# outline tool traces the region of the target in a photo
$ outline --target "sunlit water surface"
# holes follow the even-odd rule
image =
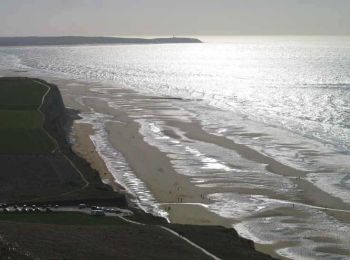
[[[326,192],[350,205],[350,38],[346,37],[303,37],[234,37],[215,39],[203,44],[93,46],[0,48],[0,67],[29,70],[67,78],[121,83],[142,93],[180,97],[191,100],[183,105],[173,101],[171,105],[180,107],[186,117],[200,119],[205,130],[211,133],[231,139],[238,143],[245,144],[294,168],[309,172],[304,178]],[[345,259],[350,246],[346,241],[350,241],[350,226],[334,219],[316,208],[296,204],[309,217],[301,224],[291,217],[249,218],[255,211],[270,210],[290,205],[290,201],[279,200],[261,195],[248,196],[230,192],[210,194],[210,199],[214,202],[209,208],[222,216],[246,220],[236,226],[241,233],[261,243],[274,243],[283,237],[293,241],[303,239],[303,246],[280,249],[279,254],[295,258],[322,258]],[[191,177],[196,185],[203,188],[220,187],[227,190],[236,188],[255,189],[266,189],[285,196],[292,201],[298,191],[288,178],[267,172],[263,166],[244,159],[234,152],[206,143],[188,141],[177,128],[173,130],[182,140],[174,139],[163,135],[164,122],[142,117],[134,106],[134,114],[141,126],[140,132],[145,135],[145,140],[168,154],[178,172]],[[85,115],[85,120],[94,123],[98,133],[94,140],[111,169],[120,167],[112,162],[123,161],[120,154],[109,145],[103,125],[105,115],[96,115],[89,117]],[[124,183],[134,189],[147,189],[131,178]],[[109,95],[111,106],[118,108],[117,96]],[[326,242],[315,239],[325,233],[329,236]],[[150,194],[142,200],[155,202]],[[335,246],[343,253],[338,255],[332,251]],[[97,89],[96,92],[108,94],[108,90]]]

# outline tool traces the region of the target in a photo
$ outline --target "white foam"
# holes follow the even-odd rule
[[[135,196],[136,202],[142,209],[149,213],[167,218],[168,214],[166,211],[162,210],[159,204],[143,182],[131,171],[128,164],[122,154],[111,145],[108,140],[108,135],[105,128],[105,124],[109,121],[113,120],[112,117],[101,113],[92,112],[92,113],[80,113],[81,119],[76,122],[87,123],[93,125],[95,133],[90,137],[96,148],[96,150],[104,161],[108,169],[112,174],[116,180],[116,182],[124,187],[127,191]]]
[[[178,107],[170,111],[139,108],[136,102],[122,100],[121,94],[113,94],[114,87],[94,87],[93,91],[106,97],[111,107],[128,110],[141,125],[141,132],[145,137],[145,141],[167,153],[177,171],[189,177],[197,187],[234,189],[245,188],[251,191],[262,190],[284,196],[292,201],[298,191],[290,179],[267,172],[263,166],[243,159],[234,152],[214,145],[187,139],[180,130],[173,128],[180,140],[162,134],[164,123],[159,118],[177,118],[188,122],[195,118],[201,121],[206,131],[246,145],[285,164],[301,170],[315,172],[305,176],[309,181],[330,194],[349,203],[349,145],[350,141],[349,114],[349,93],[350,75],[346,65],[349,61],[349,42],[324,39],[321,46],[293,39],[280,42],[272,39],[262,43],[238,40],[231,44],[220,45],[152,46],[59,47],[40,47],[0,49],[0,67],[3,62],[6,68],[25,66],[39,75],[52,75],[70,79],[75,78],[99,83],[106,82],[118,84],[118,88],[128,86],[139,92],[182,97],[188,101],[154,101],[155,105],[164,106],[170,103]],[[266,218],[263,223],[248,220],[255,212],[263,212],[288,203],[261,197],[239,198],[235,196],[226,198],[225,194],[216,198],[211,210],[227,216],[241,216],[250,235],[262,225],[267,229],[255,236],[256,241],[272,241],[277,232],[283,233],[283,225],[283,219],[272,218],[277,223],[274,227]],[[115,149],[109,145],[105,131],[92,138],[112,172],[115,167],[116,179],[119,165],[114,165],[115,158],[122,160]],[[307,225],[318,234],[317,222],[328,236],[332,236],[339,223],[327,222],[328,216],[320,214],[314,207],[314,213],[320,218],[309,218],[316,223]],[[124,184],[134,191],[140,189],[140,198],[151,201],[145,189],[123,165],[124,172],[118,174],[121,182],[125,179],[131,182]],[[306,243],[310,249],[291,248],[281,249],[279,253],[299,258],[315,254],[315,244]],[[350,241],[342,232],[339,238]],[[104,127],[101,121],[98,128],[102,131]],[[286,235],[292,241],[294,236]],[[282,228],[274,230],[279,224]],[[325,176],[328,171],[332,176]]]
[[[323,172],[319,173],[311,173],[307,175],[307,180],[309,181],[322,190],[334,196],[335,197],[341,198],[345,203],[349,203],[350,205],[350,177],[348,172],[341,173],[341,172]]]
[[[283,256],[293,259],[347,259],[347,257],[341,254],[323,253],[317,250],[321,247],[331,247],[346,250],[350,253],[350,225],[342,223],[330,216],[322,210],[311,205],[279,200],[273,200],[265,196],[249,195],[226,193],[216,193],[208,196],[214,202],[208,207],[212,210],[223,217],[239,220],[239,223],[234,225],[239,234],[260,244],[273,244],[279,242],[291,242],[276,252]],[[281,212],[287,212],[283,209],[279,214],[269,214],[265,218],[263,215],[266,211],[277,210],[280,208],[287,208],[295,213],[290,215],[286,213],[284,216]],[[315,242],[312,238],[323,238],[324,242],[319,239]]]

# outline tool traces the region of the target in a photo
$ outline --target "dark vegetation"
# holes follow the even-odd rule
[[[0,197],[2,202],[10,203],[13,202],[25,202],[34,201],[37,199],[44,199],[59,197],[60,194],[79,189],[84,185],[80,177],[67,161],[59,157],[52,155],[0,155],[0,165],[1,169],[0,174]]]
[[[76,201],[93,200],[97,201],[101,200],[116,203],[120,206],[126,206],[126,201],[123,195],[113,192],[110,187],[102,183],[97,172],[91,168],[87,162],[73,153],[66,139],[65,127],[71,123],[68,117],[59,91],[56,86],[50,86],[50,90],[47,94],[48,88],[31,79],[23,78],[0,78],[0,194],[1,202],[25,202],[58,201],[62,203],[72,200]],[[86,185],[76,169],[77,168],[81,171],[90,185]],[[44,102],[41,108],[42,99],[47,92]]]
[[[237,232],[233,229],[228,229],[223,227],[217,226],[204,226],[187,225],[169,224],[168,227],[180,234],[184,236],[192,241],[194,241],[199,245],[215,255],[223,259],[252,259],[271,260],[271,256],[264,255],[254,250],[254,242],[240,237]]]
[[[42,122],[43,120],[41,114],[39,113],[35,110],[0,110],[0,128],[3,129],[26,129],[24,130],[36,129],[40,128],[42,126]]]
[[[33,129],[27,128],[29,129],[11,128],[0,128],[0,154],[33,154],[50,153],[54,148],[54,147],[50,140],[45,133],[45,132],[40,129]]]
[[[113,253],[113,257],[123,257],[123,250],[129,250],[135,246],[134,250],[141,250],[141,252],[134,252],[126,259],[138,259],[140,253],[147,259],[157,258],[162,259],[172,259],[176,257],[175,248],[171,248],[170,252],[168,246],[180,247],[177,250],[186,250],[177,252],[181,259],[207,259],[205,255],[201,255],[200,252],[193,248],[187,248],[186,243],[181,243],[181,240],[174,243],[170,235],[166,232],[157,227],[159,224],[166,226],[199,245],[215,255],[223,259],[252,259],[271,260],[271,257],[255,252],[253,242],[239,237],[239,236],[234,230],[216,226],[200,226],[168,224],[156,218],[152,220],[152,216],[144,214],[144,219],[141,214],[137,217],[139,221],[143,219],[150,224],[145,226],[134,225],[126,222],[118,218],[98,218],[79,213],[47,213],[35,214],[7,213],[5,214],[0,214],[0,228],[2,228],[2,223],[12,223],[13,228],[9,230],[14,233],[24,231],[18,229],[31,229],[36,226],[36,230],[32,233],[41,233],[40,237],[36,234],[30,234],[26,233],[27,238],[21,238],[24,248],[30,247],[32,252],[41,252],[45,246],[45,251],[59,253],[57,256],[62,256],[62,251],[55,249],[50,249],[51,245],[47,242],[56,238],[55,246],[70,248],[73,246],[61,241],[69,234],[74,239],[79,237],[82,247],[86,240],[93,241],[98,238],[97,231],[103,231],[105,237],[113,237],[119,251]],[[112,249],[108,245],[100,245],[94,245],[94,249],[101,254],[100,256],[107,257],[101,259],[108,259],[106,252]],[[55,232],[55,230],[68,230],[65,226],[72,226],[69,233]],[[5,233],[8,238],[12,241],[14,235],[9,233]],[[50,228],[50,234],[42,233],[45,229]],[[143,246],[139,248],[139,239],[143,239]],[[151,249],[151,255],[147,250],[154,246],[157,248]],[[32,244],[27,243],[28,235]],[[79,252],[86,257],[87,252]],[[101,246],[107,251],[101,251]],[[50,257],[56,257],[51,252]],[[45,224],[44,227],[37,224]],[[15,236],[23,236],[20,233]],[[165,248],[163,243],[166,243]],[[41,254],[41,257],[46,256]],[[83,240],[81,236],[85,237]]]
[[[48,154],[54,149],[54,145],[48,136],[42,128],[43,120],[44,120],[43,116],[38,110],[41,104],[43,96],[47,92],[47,88],[38,84],[33,84],[28,80],[20,79],[22,80],[1,79],[0,84],[0,154]]]
[[[36,110],[40,106],[43,97],[47,90],[47,88],[41,85],[37,84],[30,80],[22,78],[16,78],[18,79],[10,78],[1,78],[1,82],[0,89],[1,87],[0,104],[0,110]]]
[[[135,221],[152,225],[163,225],[173,230],[179,234],[189,239],[215,255],[223,259],[238,259],[236,260],[252,259],[271,260],[271,257],[255,251],[253,241],[248,240],[240,237],[234,229],[229,229],[218,226],[209,226],[170,224],[168,223],[162,218],[144,214],[140,211],[134,211],[134,215],[127,218],[134,221]]]
[[[102,183],[97,172],[83,159],[73,153],[66,139],[65,125],[68,129],[71,121],[67,114],[58,88],[50,84],[50,90],[41,109],[43,117],[37,110],[44,92],[41,85],[31,79],[17,78],[0,79],[0,122],[3,118],[0,128],[0,142],[8,144],[6,148],[0,147],[0,203],[34,203],[38,205],[50,203],[64,205],[77,205],[82,202],[92,205],[109,205],[127,207],[125,196],[115,192],[108,186]],[[0,259],[199,259],[209,259],[206,255],[182,240],[161,229],[159,225],[168,227],[201,246],[210,252],[224,259],[271,259],[270,257],[255,251],[253,242],[239,237],[235,231],[221,227],[194,226],[169,224],[163,219],[154,217],[137,209],[133,209],[135,215],[129,218],[147,225],[135,225],[116,217],[97,217],[76,213],[0,213]],[[46,148],[40,143],[45,137],[48,144]],[[77,169],[82,173],[88,184],[80,176]],[[21,136],[15,131],[23,131]],[[33,130],[39,132],[33,135]],[[7,98],[2,95],[3,90]]]
[[[56,225],[68,225],[99,226],[122,225],[130,225],[124,221],[119,218],[113,217],[103,217],[97,218],[86,214],[80,213],[76,213],[54,212],[56,213],[48,212],[50,213],[30,214],[16,213],[12,213],[0,214],[0,221],[20,222],[27,223],[55,224]]]
[[[199,251],[178,238],[155,226],[143,226],[120,223],[116,223],[112,225],[62,225],[4,222],[0,222],[0,229],[4,239],[8,241],[16,241],[17,250],[15,251],[29,254],[32,259],[121,259],[210,259]]]

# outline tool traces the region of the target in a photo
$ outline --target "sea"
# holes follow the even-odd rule
[[[200,120],[204,130],[209,133],[228,138],[239,144],[245,145],[281,163],[306,173],[303,179],[328,194],[340,200],[346,207],[338,208],[335,204],[334,209],[349,215],[350,209],[350,37],[320,36],[249,36],[221,37],[198,36],[204,43],[198,44],[67,46],[0,47],[0,68],[35,72],[41,75],[48,75],[62,78],[122,85],[143,94],[186,99],[187,103],[180,108]],[[267,195],[243,194],[231,192],[223,192],[208,195],[213,202],[208,209],[224,217],[233,217],[241,220],[234,227],[244,236],[262,244],[271,244],[284,238],[291,242],[302,241],[301,245],[293,245],[277,250],[279,255],[294,259],[350,259],[350,224],[335,217],[311,203],[294,201],[291,194],[290,199],[278,200]],[[145,122],[139,120],[145,140],[167,153],[178,156],[173,162],[186,175],[190,173],[194,183],[200,187],[237,187],[247,189],[265,189],[285,195],[299,192],[289,177],[266,172],[265,168],[215,146],[196,142],[173,146],[165,142],[169,141],[156,136],[162,126],[159,122]],[[301,207],[300,211],[307,212],[310,217],[303,220],[290,216],[251,217],[258,211],[271,210],[292,203]],[[184,161],[178,158],[185,155],[202,162],[202,168],[195,164],[184,165]],[[100,142],[108,142],[107,138],[103,138],[101,130]]]

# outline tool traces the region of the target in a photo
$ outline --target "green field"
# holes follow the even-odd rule
[[[8,129],[0,128],[0,154],[46,154],[51,152],[55,148],[51,140],[47,135],[42,129]]]
[[[47,89],[46,87],[37,83],[30,79],[20,78],[0,78],[0,110],[36,110],[40,105],[44,94],[46,93]]]
[[[0,213],[0,221],[22,222],[31,223],[51,224],[60,225],[90,225],[94,226],[99,225],[129,225],[128,223],[116,217],[96,217],[81,213],[76,213],[54,212],[56,213],[50,212],[52,213]]]
[[[0,110],[0,129],[34,129],[41,128],[43,119],[43,116],[36,110],[27,110],[23,111],[19,110]],[[0,93],[1,91],[1,86],[0,88]]]
[[[0,80],[0,154],[44,154],[49,153],[54,149],[54,145],[44,129],[42,128],[44,117],[38,110],[40,106],[44,96],[47,91],[46,87],[37,83],[30,79],[20,79],[4,78]]]

